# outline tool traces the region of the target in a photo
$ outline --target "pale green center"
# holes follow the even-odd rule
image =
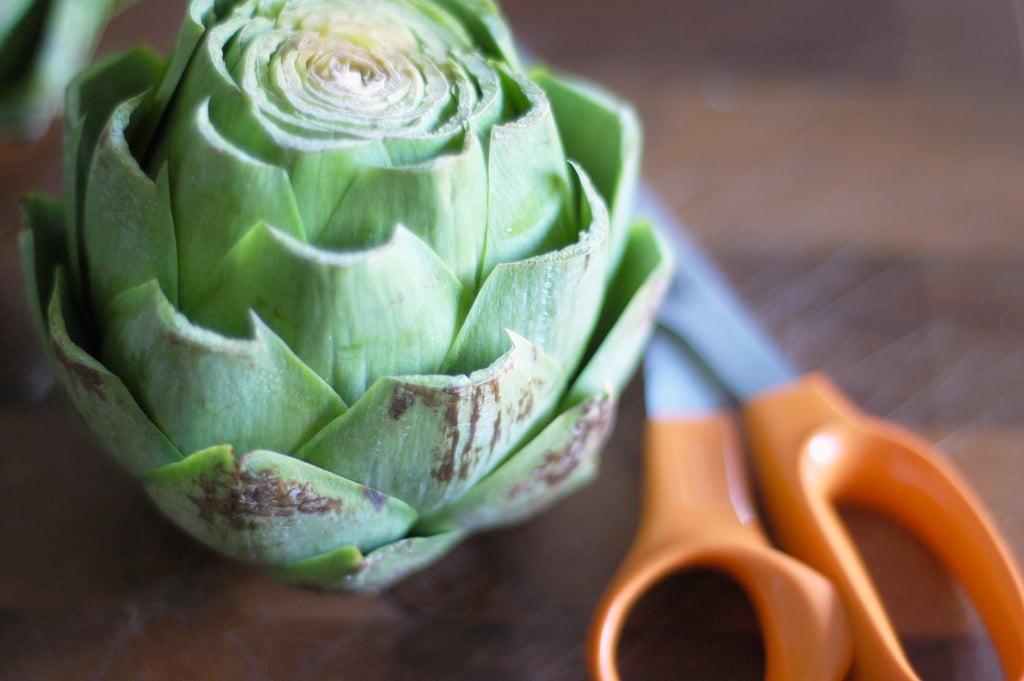
[[[480,53],[464,26],[432,0],[290,0],[250,0],[235,7],[230,18],[210,32],[221,49],[222,64],[242,96],[243,107],[232,104],[224,109],[227,119],[240,114],[267,141],[253,146],[259,156],[273,163],[280,161],[273,149],[307,150],[362,148],[376,159],[387,157],[389,163],[414,164],[451,149],[461,148],[466,132],[483,137],[507,111],[502,79],[494,63]],[[225,123],[224,135],[234,139],[233,128],[239,128],[237,120]]]

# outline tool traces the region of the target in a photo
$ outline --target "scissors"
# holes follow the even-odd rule
[[[766,681],[824,681],[851,678],[857,681],[907,681],[919,679],[906,656],[862,560],[836,510],[839,503],[872,509],[908,528],[960,582],[984,622],[1008,681],[1024,681],[1024,587],[1012,554],[968,484],[929,444],[901,427],[863,413],[822,373],[800,374],[753,321],[707,258],[646,187],[640,200],[674,254],[676,270],[644,360],[646,406],[643,497],[639,527],[628,552],[594,613],[586,652],[591,674],[600,681],[619,681],[615,647],[632,606],[663,578],[689,568],[708,568],[728,574],[749,595],[763,633]],[[759,524],[745,474],[743,447],[749,449],[768,520],[781,550],[772,547]]]

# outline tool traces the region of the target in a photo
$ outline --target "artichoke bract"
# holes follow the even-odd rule
[[[66,85],[85,64],[98,38],[114,13],[133,0],[4,0],[0,5],[0,134],[12,137],[32,137],[43,133],[59,110]]]
[[[649,224],[631,221],[631,202],[637,181],[640,131],[633,109],[596,86],[544,70],[524,70],[500,11],[487,0],[348,0],[231,2],[192,0],[174,50],[166,62],[141,49],[112,56],[80,74],[68,90],[64,199],[37,197],[25,201],[24,265],[56,373],[84,420],[114,458],[137,476],[159,509],[199,541],[294,584],[353,591],[378,589],[435,560],[468,534],[529,518],[593,478],[624,385],[634,372],[671,266]]]

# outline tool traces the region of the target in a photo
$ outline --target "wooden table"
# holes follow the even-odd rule
[[[646,125],[645,175],[724,267],[756,313],[802,365],[825,368],[867,410],[908,424],[938,445],[976,486],[1018,557],[1024,557],[1024,202],[1024,86],[1015,13],[1011,3],[803,0],[713,3],[646,0],[612,3],[506,0],[506,10],[519,36],[556,65],[597,78],[636,102]],[[50,390],[23,298],[16,255],[17,197],[29,190],[53,191],[59,186],[60,138],[53,133],[35,143],[0,148],[0,679],[188,679],[304,681],[318,679],[585,679],[580,648],[591,609],[628,544],[636,516],[642,399],[638,383],[630,387],[598,481],[537,521],[470,540],[434,567],[374,599],[289,589],[198,546],[162,519],[130,478],[102,456],[61,394]],[[754,679],[762,663],[760,640],[748,603],[729,581],[706,574],[686,574],[670,581],[639,608],[623,645],[622,664],[633,679]],[[972,613],[940,567],[903,532],[872,516],[850,510],[845,516],[881,586],[916,666],[929,681],[1000,679],[997,662]],[[105,52],[143,39],[166,49],[176,31],[182,4],[145,0],[115,22],[101,49]]]

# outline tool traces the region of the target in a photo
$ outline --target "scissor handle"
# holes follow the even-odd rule
[[[594,613],[586,653],[592,676],[599,681],[620,681],[616,659],[619,637],[630,612],[643,595],[664,578],[688,568],[710,568],[730,575],[749,595],[760,622],[765,650],[766,681],[839,681],[848,669],[852,650],[846,618],[837,593],[821,575],[770,547],[756,521],[747,485],[734,420],[726,414],[715,412],[690,418],[649,421],[646,428],[643,498],[639,528],[631,547]]]
[[[928,443],[891,423],[862,414],[823,374],[812,374],[747,402],[744,414],[769,519],[783,549],[820,571],[836,585],[851,616],[855,647],[854,680],[878,681],[919,679],[906,657],[862,560],[836,510],[836,503],[848,503],[875,510],[905,526],[923,542],[962,584],[986,626],[1009,681],[1024,681],[1024,587],[1012,554],[970,487]]]

